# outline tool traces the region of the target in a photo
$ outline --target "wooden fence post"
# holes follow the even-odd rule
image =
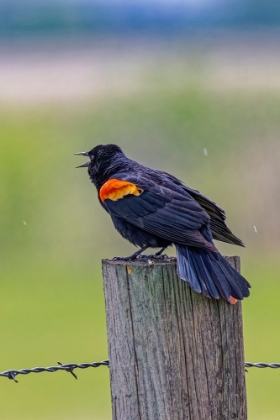
[[[231,305],[223,300],[212,300],[191,290],[186,283],[176,276],[176,260],[172,258],[168,261],[158,261],[151,265],[146,261],[127,262],[103,260],[103,273],[108,335],[113,419],[114,420],[247,420],[241,302]],[[240,271],[240,257],[227,257],[228,261]]]

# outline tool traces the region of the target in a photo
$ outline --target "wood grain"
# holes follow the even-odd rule
[[[127,262],[103,260],[103,271],[109,351],[113,420],[247,420],[241,302],[231,305],[223,300],[212,300],[191,290],[186,283],[176,276],[176,261],[171,259],[167,262],[157,262],[151,265],[146,262]],[[227,257],[228,261],[239,271],[240,262],[238,257]]]

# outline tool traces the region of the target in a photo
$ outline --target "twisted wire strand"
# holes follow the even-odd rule
[[[76,363],[62,364],[61,362],[57,362],[59,366],[39,367],[29,368],[25,369],[13,370],[8,370],[0,372],[0,376],[8,378],[18,382],[16,378],[17,375],[26,375],[32,373],[50,372],[51,373],[59,371],[65,371],[70,373],[77,379],[76,373],[72,372],[76,369],[86,369],[91,367],[96,368],[100,366],[105,366],[109,367],[109,360],[105,360],[98,362],[86,363],[82,363],[78,364]]]
[[[245,362],[245,367],[248,368],[254,367],[259,368],[271,368],[276,369],[280,368],[280,363],[270,363],[270,364],[262,362],[253,363],[249,362]]]
[[[39,373],[46,372],[53,373],[59,371],[65,371],[69,373],[77,379],[76,373],[72,372],[76,369],[96,368],[101,366],[105,366],[109,367],[109,360],[103,360],[103,361],[88,363],[78,363],[80,364],[75,363],[63,364],[61,362],[57,362],[59,366],[39,367],[29,368],[25,369],[13,370],[13,369],[0,372],[0,376],[13,380],[16,382],[18,382],[16,378],[17,375],[26,375],[32,373]],[[253,368],[251,367],[260,368],[269,368],[276,369],[280,368],[280,363],[272,363],[256,362],[258,363],[245,362],[245,368]]]

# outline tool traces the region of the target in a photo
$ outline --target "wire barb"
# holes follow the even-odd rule
[[[99,362],[85,363],[75,364],[77,363],[64,364],[57,362],[59,366],[39,367],[30,368],[26,369],[14,370],[8,370],[0,372],[0,376],[13,380],[16,382],[18,382],[16,378],[17,375],[26,375],[32,373],[50,372],[51,373],[59,371],[65,371],[70,373],[77,379],[76,374],[72,371],[75,369],[86,369],[91,367],[95,368],[101,366],[105,366],[109,367],[109,360],[104,360]]]
[[[77,375],[73,372],[73,368],[69,368],[67,371],[77,380],[78,379]],[[58,365],[63,366],[63,364],[59,361],[57,361]]]
[[[0,376],[5,377],[17,383],[16,375],[26,375],[32,373],[50,372],[51,373],[59,371],[64,371],[68,372],[76,379],[78,379],[76,374],[74,373],[74,369],[86,369],[91,367],[96,368],[101,366],[105,366],[109,367],[109,360],[104,360],[102,361],[89,363],[85,363],[75,364],[77,363],[63,364],[58,361],[58,366],[40,367],[36,367],[27,369],[13,370],[8,370],[0,372]],[[245,362],[245,368],[253,368],[251,367],[260,368],[269,368],[276,369],[280,368],[280,363],[270,363],[270,364],[262,362],[253,363],[249,362]]]

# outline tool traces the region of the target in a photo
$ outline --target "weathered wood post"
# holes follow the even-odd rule
[[[241,302],[231,305],[222,300],[211,300],[191,290],[186,283],[177,277],[175,258],[165,262],[156,261],[152,266],[146,261],[127,262],[104,260],[103,265],[104,286],[106,305],[110,368],[113,420],[247,420]],[[228,261],[237,269],[241,269],[239,257],[227,257]]]

